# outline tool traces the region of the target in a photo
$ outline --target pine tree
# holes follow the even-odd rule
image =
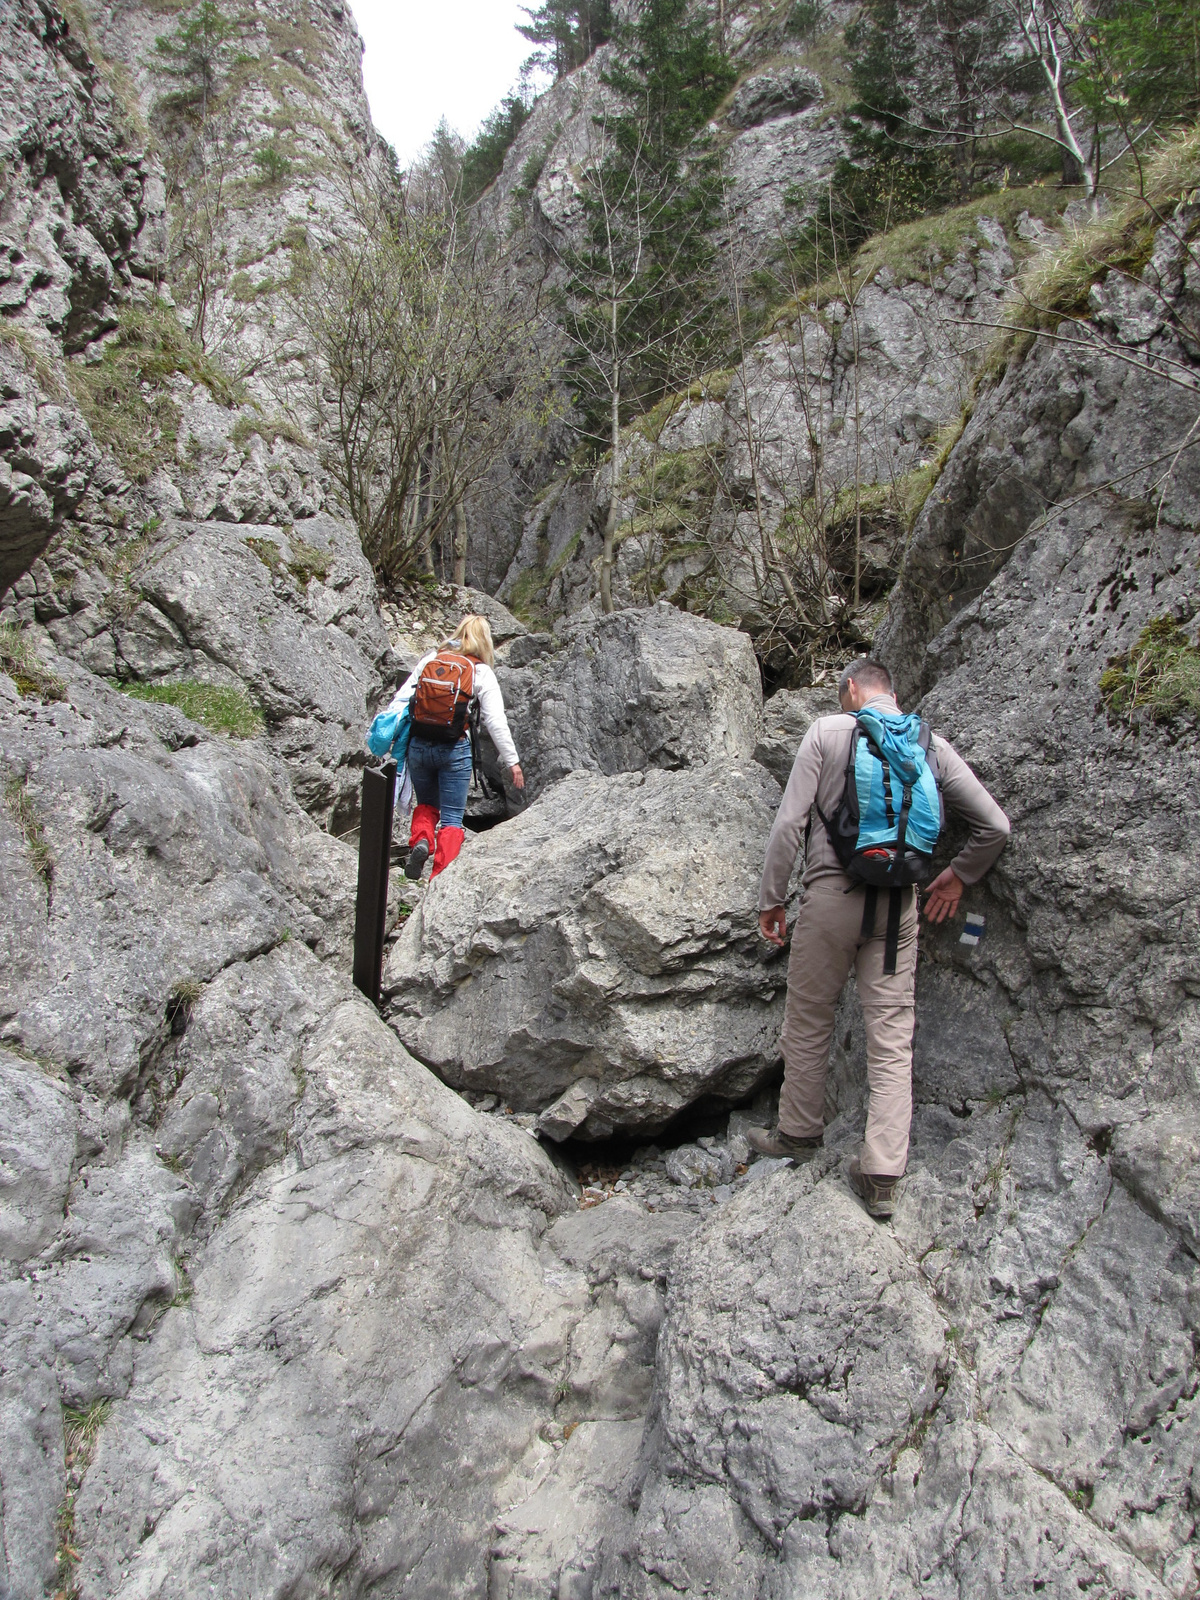
[[[620,424],[707,365],[722,333],[711,233],[719,214],[720,186],[715,154],[699,132],[737,75],[715,42],[707,21],[691,12],[685,0],[648,0],[633,23],[618,31],[616,58],[602,80],[618,96],[619,107],[596,116],[594,153],[580,175],[586,234],[582,245],[563,254],[569,276],[562,321],[575,350],[571,368],[585,431],[597,440],[606,436],[612,453],[612,488],[601,569],[601,603],[612,610],[611,580],[621,468]]]
[[[530,21],[517,25],[519,31],[531,42],[545,47],[532,56],[526,65],[551,71],[557,81],[588,59],[598,46],[612,37],[613,21],[611,0],[546,0],[538,7],[521,7]]]
[[[200,0],[199,4],[182,18],[172,33],[157,38],[155,44],[156,67],[179,86],[171,97],[176,107],[195,107],[203,118],[218,95],[221,75],[237,58],[236,43],[245,26],[225,15],[215,0]]]

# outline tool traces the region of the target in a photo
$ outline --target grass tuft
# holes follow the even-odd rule
[[[279,570],[282,564],[282,552],[279,545],[273,540],[248,535],[245,542],[254,555],[264,564],[273,575]]]
[[[49,894],[52,885],[54,866],[53,858],[41,820],[29,796],[25,779],[11,779],[5,787],[5,801],[11,817],[21,831],[35,872],[42,880]]]
[[[111,1411],[112,1400],[101,1399],[84,1409],[63,1408],[65,1466],[67,1477],[67,1489],[56,1519],[56,1567],[54,1600],[72,1600],[77,1593],[74,1572],[80,1558],[75,1545],[75,1504],[84,1476],[91,1462],[99,1434]]]
[[[240,393],[185,330],[174,311],[160,304],[150,307],[130,307],[122,314],[116,337],[106,345],[101,361],[91,366],[73,362],[67,365],[67,378],[97,443],[111,452],[134,481],[144,484],[165,461],[174,457],[182,413],[166,389],[167,381],[178,374],[206,387],[220,404],[232,407]]]
[[[0,628],[0,667],[13,681],[22,697],[34,696],[44,701],[60,701],[66,699],[66,689],[63,681],[43,666],[38,660],[27,637],[16,627],[4,623]]]
[[[330,567],[329,555],[316,546],[293,534],[289,539],[292,558],[287,564],[288,569],[302,589],[313,579],[323,582],[328,578]]]
[[[135,698],[152,703],[172,705],[193,721],[213,732],[236,738],[252,738],[261,733],[265,725],[263,716],[243,690],[201,683],[191,679],[176,682],[149,684],[132,682],[117,684],[119,689]]]
[[[324,583],[331,567],[328,553],[292,533],[288,538],[292,558],[285,562],[282,548],[273,540],[250,536],[244,542],[274,576],[285,567],[303,590],[313,578]]]
[[[980,375],[999,382],[1010,361],[1021,362],[1040,334],[1053,331],[1064,319],[1087,316],[1091,286],[1103,280],[1111,270],[1136,279],[1151,258],[1158,229],[1180,203],[1193,194],[1200,182],[1200,127],[1194,127],[1166,143],[1146,166],[1144,192],[1085,227],[1072,232],[1060,250],[1035,262],[1018,283],[1018,298],[1007,318],[1011,325],[994,340]]]
[[[235,420],[230,437],[235,445],[244,448],[251,438],[257,435],[268,445],[273,445],[279,438],[300,448],[312,449],[311,443],[301,429],[285,417],[266,418],[243,413]]]
[[[1166,724],[1182,717],[1193,717],[1200,713],[1200,652],[1172,616],[1164,616],[1150,621],[1130,650],[1111,659],[1100,679],[1100,696],[1112,719],[1132,727],[1144,712],[1154,724]]]

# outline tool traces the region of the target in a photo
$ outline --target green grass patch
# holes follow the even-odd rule
[[[176,1274],[176,1290],[170,1302],[170,1307],[178,1307],[185,1306],[191,1301],[194,1291],[194,1285],[190,1276],[186,1259],[181,1255],[175,1255],[174,1260],[174,1266]]]
[[[273,575],[282,568],[283,556],[280,546],[273,540],[249,535],[245,540],[246,545]]]
[[[1200,186],[1200,127],[1194,127],[1165,143],[1145,168],[1144,191],[1082,229],[1073,232],[1057,252],[1035,262],[1017,283],[1017,299],[1006,319],[1010,325],[994,340],[981,372],[981,379],[1000,380],[1010,362],[1020,362],[1042,333],[1053,332],[1062,321],[1087,317],[1091,286],[1104,280],[1111,271],[1136,279],[1150,260],[1157,231],[1180,203]]]
[[[54,866],[53,858],[40,817],[28,793],[25,779],[14,778],[5,785],[5,803],[13,820],[22,834],[35,873],[42,881],[48,893],[52,886]]]
[[[63,1408],[65,1462],[67,1489],[56,1518],[56,1582],[55,1600],[68,1600],[77,1593],[73,1574],[80,1558],[75,1545],[75,1506],[78,1493],[93,1456],[100,1431],[111,1412],[112,1400],[101,1399],[84,1409]]]
[[[232,442],[240,448],[244,448],[251,438],[257,435],[268,445],[272,445],[280,438],[300,448],[311,449],[311,444],[300,428],[283,416],[268,418],[242,414],[237,418],[231,431]]]
[[[286,569],[303,590],[314,577],[323,583],[327,578],[331,567],[328,553],[292,533],[288,541],[292,557],[285,561],[283,550],[273,540],[250,536],[244,541],[251,550],[274,575]]]
[[[291,559],[286,566],[301,588],[305,588],[313,578],[323,582],[327,579],[330,568],[329,554],[293,533],[289,539]]]
[[[106,345],[101,361],[91,366],[73,362],[66,365],[67,380],[98,444],[111,451],[134,482],[145,483],[159,466],[174,456],[181,415],[165,386],[167,380],[179,374],[206,387],[219,403],[231,407],[239,398],[239,392],[185,330],[173,310],[159,304],[150,308],[130,307],[122,315],[116,337]]]
[[[147,702],[174,706],[190,719],[212,732],[240,739],[255,737],[263,731],[266,722],[243,690],[207,684],[192,680],[182,680],[177,682],[149,684],[132,682],[117,684],[118,689],[132,697]]]
[[[1050,226],[1056,226],[1071,196],[1056,188],[1037,184],[1026,187],[1001,190],[964,204],[893,228],[864,242],[840,273],[828,274],[787,301],[768,322],[771,329],[790,324],[799,315],[835,301],[850,301],[886,268],[897,286],[917,281],[927,282],[962,254],[990,247],[978,224],[987,218],[998,222],[1018,251],[1023,243],[1014,232],[1022,212]]]
[[[1191,718],[1200,713],[1200,650],[1190,642],[1183,628],[1170,615],[1151,620],[1129,651],[1111,658],[1099,681],[1102,701],[1113,719],[1132,727],[1143,713],[1155,724],[1167,724],[1184,717]]]
[[[66,688],[62,680],[43,666],[38,659],[30,641],[20,629],[4,623],[0,628],[0,667],[13,681],[22,697],[35,697],[47,702],[65,700]]]
[[[514,584],[507,603],[514,614],[529,626],[545,621],[543,602],[551,580],[543,567],[535,566],[523,571]]]

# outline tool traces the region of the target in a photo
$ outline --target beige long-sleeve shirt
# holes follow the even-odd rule
[[[800,745],[768,843],[759,897],[760,911],[785,905],[789,881],[811,817],[804,876],[805,885],[821,877],[836,876],[847,886],[850,882],[837,859],[815,804],[829,817],[841,799],[855,718],[845,713],[815,719]],[[1011,830],[1007,816],[962,758],[946,740],[935,734],[933,740],[942,794],[948,810],[957,814],[970,826],[969,840],[950,865],[966,885],[977,882],[1000,856]],[[890,711],[896,708],[891,696],[879,696],[868,703]]]

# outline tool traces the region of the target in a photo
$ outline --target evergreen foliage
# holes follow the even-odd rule
[[[582,175],[586,242],[565,257],[570,274],[566,309],[576,353],[571,369],[585,419],[584,431],[598,441],[605,437],[614,381],[619,385],[623,416],[639,413],[711,363],[723,333],[713,275],[716,253],[710,236],[720,214],[720,180],[714,149],[697,135],[736,78],[736,71],[715,42],[708,21],[692,12],[685,0],[649,0],[635,20],[617,32],[618,52],[602,81],[620,97],[617,109],[596,119],[595,157]]]
[[[530,57],[526,67],[551,71],[556,82],[587,60],[597,47],[612,37],[614,23],[611,0],[543,0],[542,5],[521,7],[530,21],[517,25],[519,31],[531,42],[543,47]]]
[[[530,107],[522,96],[515,91],[509,93],[485,119],[478,133],[463,155],[461,162],[461,189],[463,202],[469,204],[478,198],[500,173],[506,154],[529,117]]]
[[[1127,134],[1138,125],[1163,127],[1195,119],[1200,112],[1200,11],[1195,0],[1118,0],[1094,20],[1086,35],[1087,56],[1077,87],[1078,98],[1098,123],[1115,121]]]
[[[161,73],[178,85],[168,99],[174,109],[195,109],[203,115],[219,94],[222,76],[241,58],[236,46],[244,25],[227,15],[214,0],[200,0],[197,5],[184,15],[171,33],[157,38],[155,44],[155,64]]]

